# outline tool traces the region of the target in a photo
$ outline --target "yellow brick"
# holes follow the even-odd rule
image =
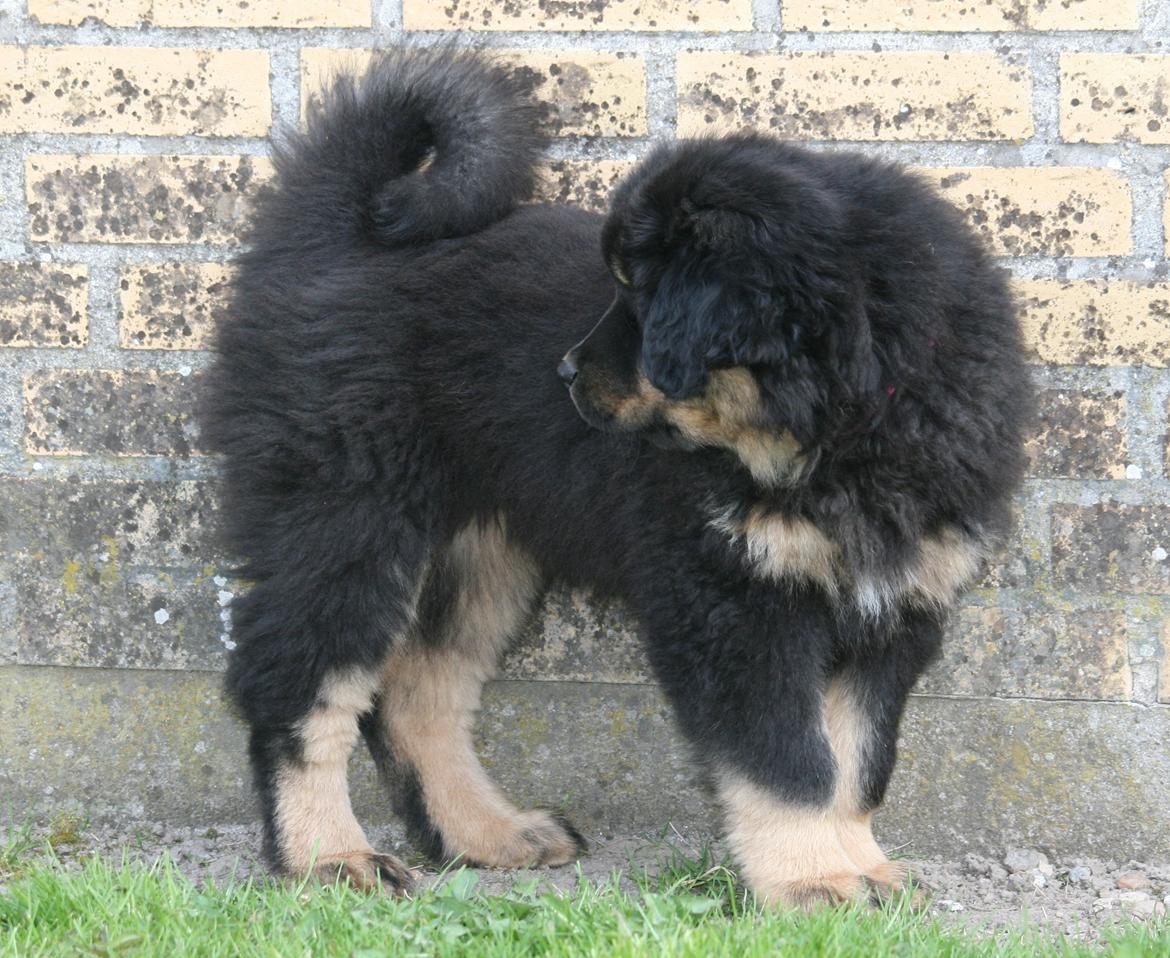
[[[83,347],[87,341],[88,272],[86,266],[33,262],[0,262],[0,347]]]
[[[130,26],[146,23],[161,27],[256,27],[295,28],[326,27],[367,27],[371,25],[371,0],[332,0],[328,4],[315,0],[28,0],[29,13],[42,23],[76,25],[89,17],[112,26]]]
[[[679,135],[689,136],[751,128],[774,131],[786,137],[825,140],[956,140],[1023,139],[1032,134],[1030,75],[1025,67],[1012,66],[991,53],[882,53],[860,52],[798,53],[755,55],[721,51],[682,53],[678,57]]]
[[[1124,255],[1132,250],[1130,231],[1132,202],[1127,180],[1111,171],[1093,168],[1059,167],[972,168],[956,169],[931,168],[918,171],[941,189],[944,196],[966,212],[970,222],[983,236],[991,249],[999,255],[1095,256]]]
[[[51,24],[77,25],[90,18],[112,26],[134,26],[148,20],[152,0],[28,0],[28,14],[42,23]]]
[[[1071,142],[1105,143],[1124,140],[1153,144],[1170,144],[1170,55],[1082,54],[1067,53],[1061,55],[1060,102],[1060,124],[1062,139]]]
[[[119,133],[158,135],[266,135],[271,123],[271,99],[268,83],[268,54],[257,50],[212,50],[79,46],[35,47],[0,47],[0,133],[32,132]]]
[[[545,202],[562,203],[581,207],[593,211],[604,211],[611,191],[629,171],[633,164],[628,161],[602,160],[597,161],[575,160],[549,160],[542,169],[537,191],[537,199]]]
[[[371,0],[330,0],[326,3],[316,0],[209,0],[154,0],[150,20],[154,25],[162,27],[266,27],[289,28],[338,27],[367,27],[371,25]]]
[[[223,263],[168,263],[129,266],[122,269],[120,277],[120,298],[121,310],[118,333],[119,346],[130,349],[205,349],[210,348],[215,321],[225,307],[231,268]]]
[[[504,2],[492,0],[403,0],[404,27],[409,30],[551,31],[696,31],[717,32],[750,30],[752,26],[752,0],[568,0],[564,2]]]
[[[1050,364],[1110,366],[1139,365],[1162,367],[1170,366],[1170,283],[1149,283],[1033,279],[1016,281],[1015,287],[1020,305],[1025,338],[1031,360]]]
[[[39,155],[26,158],[25,176],[30,238],[34,241],[101,243],[229,243],[237,241],[246,221],[250,200],[257,187],[272,175],[272,166],[268,158],[244,156],[181,156]]]
[[[1112,30],[1134,29],[1138,26],[1139,0],[785,0],[782,6],[784,29],[820,32],[868,31],[975,32],[1004,31]]]
[[[1029,0],[1028,22],[1031,29],[1038,31],[1083,30],[1137,30],[1140,25],[1141,0]]]
[[[638,55],[601,53],[582,51],[500,51],[503,61],[514,65],[532,85],[536,95],[543,104],[548,131],[553,134],[603,136],[639,136],[647,133],[645,102],[646,76],[643,61]],[[302,96],[302,115],[325,81],[340,70],[351,72],[364,69],[372,55],[370,50],[307,48],[301,51]]]

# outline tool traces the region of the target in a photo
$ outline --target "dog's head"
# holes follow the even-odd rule
[[[733,450],[758,479],[774,485],[799,469],[799,451],[817,431],[819,411],[848,393],[861,394],[875,388],[877,371],[843,236],[847,228],[841,203],[807,163],[794,163],[786,147],[763,136],[687,141],[657,150],[617,190],[602,235],[603,254],[615,281],[614,303],[588,336],[566,355],[559,369],[584,420],[601,429],[640,432],[661,443],[685,446],[719,446]]]

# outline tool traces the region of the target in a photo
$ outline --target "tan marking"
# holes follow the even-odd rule
[[[978,575],[985,555],[984,545],[951,528],[945,528],[936,535],[925,537],[922,541],[917,561],[908,568],[903,591],[912,597],[939,607],[948,607]]]
[[[837,765],[837,772],[834,802],[838,838],[847,854],[866,876],[879,885],[901,885],[905,877],[905,867],[890,862],[872,834],[872,813],[863,807],[861,778],[865,755],[872,733],[868,717],[858,705],[855,694],[843,680],[836,678],[830,682],[824,697],[824,714],[826,729]]]
[[[619,395],[602,381],[589,395],[590,401],[611,415],[623,429],[635,430],[649,426],[657,416],[674,427],[682,437],[694,445],[725,448],[733,452],[760,483],[771,486],[794,481],[805,466],[797,440],[788,432],[776,433],[760,425],[763,420],[761,395],[754,376],[744,367],[711,371],[706,388],[701,395],[672,402],[639,371],[633,392]]]
[[[644,375],[639,373],[634,393],[623,395],[613,393],[599,392],[593,399],[602,409],[611,414],[624,429],[635,430],[649,425],[655,414],[666,400],[664,394],[651,385]]]
[[[948,608],[979,573],[986,549],[980,542],[949,527],[922,539],[916,558],[901,570],[894,570],[879,578],[864,578],[851,583],[839,547],[813,523],[803,517],[768,511],[757,505],[740,523],[718,514],[710,524],[734,542],[743,541],[749,562],[760,579],[807,579],[816,582],[832,596],[850,592],[859,610],[875,618],[902,602]]]
[[[790,432],[777,433],[763,427],[762,399],[755,376],[744,367],[711,371],[706,389],[700,396],[674,402],[662,398],[662,413],[667,422],[675,426],[684,437],[698,445],[726,448],[735,453],[757,481],[769,486],[790,482],[798,477],[804,466],[799,444]]]
[[[812,522],[800,517],[768,512],[756,506],[737,531],[744,541],[749,561],[761,577],[777,580],[807,578],[816,582],[832,595],[836,595],[839,583],[839,549]]]
[[[353,857],[362,858],[373,851],[352,811],[347,782],[347,761],[358,736],[358,716],[368,709],[377,687],[377,674],[354,672],[346,675],[334,675],[323,684],[316,707],[302,722],[298,731],[302,744],[302,762],[285,764],[275,775],[275,817],[283,866],[292,874],[303,875],[312,866],[323,866]]]
[[[451,547],[452,572],[462,584],[445,634],[402,647],[390,657],[384,672],[382,721],[397,758],[412,766],[419,779],[428,816],[443,838],[446,853],[478,863],[506,867],[565,863],[577,856],[576,844],[546,811],[519,811],[487,775],[476,756],[471,736],[483,682],[494,673],[498,658],[508,640],[523,623],[539,585],[538,573],[530,559],[507,542],[501,525],[470,526],[455,537]]]
[[[728,843],[747,883],[761,900],[767,903],[808,908],[848,900],[865,893],[865,887],[860,870],[852,861],[839,841],[833,806],[819,809],[784,803],[767,791],[735,773],[723,770],[717,777],[718,792],[726,813]]]

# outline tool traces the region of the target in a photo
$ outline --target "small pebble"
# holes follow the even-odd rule
[[[1135,871],[1124,873],[1117,877],[1116,881],[1116,885],[1119,889],[1128,890],[1134,890],[1147,889],[1151,887],[1151,883],[1148,877],[1144,873]]]
[[[1081,865],[1071,868],[1068,873],[1068,880],[1072,883],[1080,883],[1087,882],[1092,876],[1092,870],[1086,866]]]
[[[951,912],[959,912],[965,910],[965,906],[960,902],[950,899],[939,899],[936,903],[939,907]]]
[[[1038,870],[1050,877],[1054,871],[1046,855],[1038,851],[1018,848],[1009,850],[1003,861],[1008,870],[1014,873],[1029,872],[1033,870]]]

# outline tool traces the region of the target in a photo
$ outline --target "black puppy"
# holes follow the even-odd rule
[[[1022,467],[1021,435],[1031,400],[1006,283],[954,211],[917,180],[888,164],[852,155],[811,153],[756,135],[672,143],[653,152],[618,190],[608,219],[549,204],[525,206],[541,147],[531,107],[506,74],[476,56],[447,50],[384,55],[362,79],[339,78],[306,128],[278,149],[276,184],[258,205],[251,248],[240,260],[230,318],[219,329],[204,418],[206,440],[222,454],[227,541],[254,585],[233,609],[236,642],[227,687],[248,723],[270,857],[279,869],[407,888],[409,871],[369,845],[349,806],[345,761],[362,733],[416,839],[432,856],[500,866],[567,863],[582,850],[579,835],[556,815],[514,808],[477,763],[470,732],[482,685],[547,582],[564,581],[622,598],[640,623],[650,661],[726,811],[726,830],[749,885],[765,900],[803,904],[896,887],[904,877],[875,844],[868,823],[887,786],[905,696],[938,648],[944,616],[1005,524]]]

